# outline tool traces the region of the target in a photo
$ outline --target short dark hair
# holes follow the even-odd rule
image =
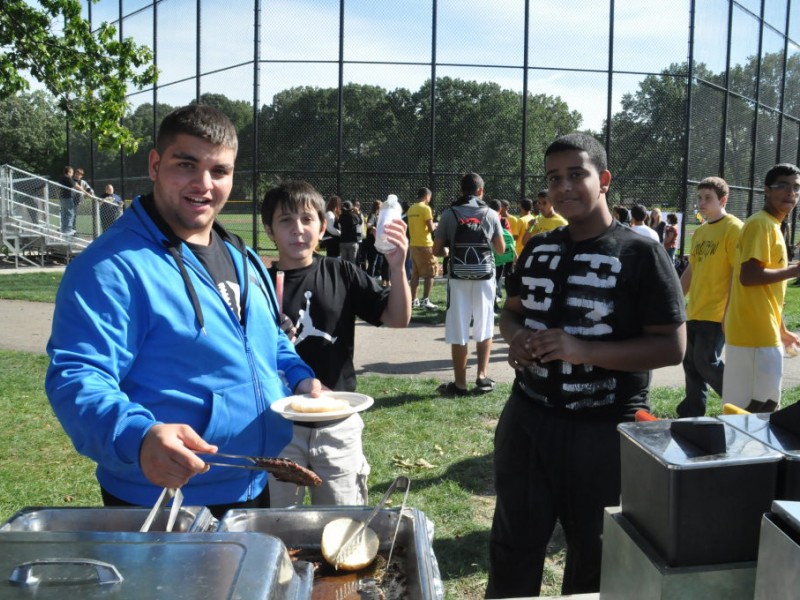
[[[787,176],[800,175],[800,168],[793,164],[789,163],[781,163],[772,167],[765,176],[764,183],[765,187],[772,184],[781,176]]]
[[[648,212],[646,208],[640,204],[636,204],[631,207],[631,217],[637,221],[644,222],[647,216]]]
[[[723,197],[727,197],[729,193],[729,187],[726,181],[720,177],[712,176],[705,178],[698,183],[697,188],[698,190],[707,189],[714,191],[720,201]]]
[[[520,200],[520,207],[524,210],[528,211],[528,212],[532,211],[533,207],[533,201],[529,198],[524,198]]]
[[[667,222],[673,225],[677,225],[678,221],[677,215],[673,213],[669,213],[667,216]]]
[[[548,197],[548,189],[544,188],[546,189],[541,189],[537,194],[537,199],[539,198]]]
[[[607,171],[607,155],[604,147],[597,139],[590,135],[576,132],[565,135],[558,138],[548,146],[545,152],[545,160],[552,154],[567,151],[586,151],[591,162],[599,172]]]
[[[497,199],[490,199],[487,203],[488,207],[497,212],[499,212],[499,211],[501,207],[501,201]]]
[[[431,195],[431,193],[432,193],[430,189],[426,187],[420,187],[417,193],[417,198],[420,199],[425,198]]]
[[[502,207],[506,208],[506,209],[510,208],[510,203],[508,200],[504,199],[500,199],[499,201]]]
[[[619,205],[613,207],[613,211],[618,221],[623,224],[628,224],[630,221],[630,212],[626,207]]]
[[[71,173],[69,172],[73,172],[73,167],[71,166],[65,166],[63,172],[65,175]]]
[[[282,183],[268,190],[265,195],[261,205],[261,213],[262,225],[272,228],[272,221],[276,210],[280,206],[283,212],[298,212],[299,209],[310,208],[316,211],[322,223],[325,219],[325,203],[323,197],[311,184],[301,180],[294,181],[290,180]]]
[[[200,138],[214,145],[232,149],[235,155],[238,151],[238,139],[235,127],[228,117],[216,108],[206,105],[192,104],[175,109],[166,116],[160,124],[156,140],[156,149],[159,154],[163,153],[179,134],[184,134]]]
[[[478,191],[484,188],[484,182],[480,175],[473,172],[463,174],[460,184],[460,191],[463,196],[467,196],[476,195]]]

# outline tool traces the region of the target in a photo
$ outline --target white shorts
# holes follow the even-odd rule
[[[364,505],[368,503],[367,479],[371,469],[363,453],[362,442],[363,421],[360,415],[354,414],[342,421],[330,426],[315,428],[294,424],[292,441],[279,453],[281,457],[290,459],[314,471],[322,480],[322,485],[309,488],[313,505]],[[275,480],[273,476],[269,474],[270,507],[283,508],[304,503],[306,487]]]
[[[487,280],[460,280],[450,278],[448,282],[448,306],[446,314],[445,331],[445,341],[449,344],[466,345],[470,338],[470,323],[472,323],[472,337],[477,343],[492,338],[494,334],[494,307],[496,283],[494,278]]]
[[[780,404],[783,367],[783,347],[743,347],[726,345],[725,354],[725,366],[723,376],[723,403],[728,403],[744,408],[750,404],[751,400],[763,401],[772,400]]]

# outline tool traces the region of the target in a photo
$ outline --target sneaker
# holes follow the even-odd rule
[[[438,306],[432,303],[429,298],[424,298],[421,303],[421,306],[426,309],[432,310],[438,308]]]
[[[437,392],[441,395],[445,397],[451,398],[459,396],[468,396],[468,390],[460,388],[456,386],[455,382],[449,382],[451,383],[442,384],[437,388]]]
[[[495,381],[487,377],[483,378],[477,378],[475,384],[476,384],[475,393],[487,393],[492,391],[495,389],[496,385]]]
[[[418,298],[414,298],[412,302],[412,308],[419,308],[420,306],[420,301]]]

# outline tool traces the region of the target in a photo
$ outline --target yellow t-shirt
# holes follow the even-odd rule
[[[781,347],[780,327],[787,280],[767,285],[743,286],[739,281],[742,264],[753,258],[762,263],[767,269],[784,268],[789,262],[784,238],[780,230],[780,224],[777,219],[762,209],[747,219],[741,231],[737,248],[737,256],[733,274],[730,303],[725,319],[725,329],[726,343],[736,346],[747,347]]]
[[[432,219],[432,211],[428,204],[424,202],[420,202],[411,206],[407,213],[409,237],[410,241],[409,245],[415,247],[433,247],[433,240],[431,234],[427,226],[427,221]]]
[[[691,267],[691,280],[687,313],[687,320],[709,321],[721,323],[724,315],[730,287],[731,278],[736,260],[736,247],[743,224],[741,220],[727,213],[724,217],[712,223],[707,222],[699,227],[692,236],[692,245],[689,260]]]
[[[530,229],[530,234],[535,235],[547,232],[562,226],[566,226],[568,224],[567,220],[557,213],[554,213],[552,217],[545,217],[540,215]]]
[[[523,240],[525,235],[532,223],[537,218],[531,213],[517,218],[516,230],[512,229],[512,233],[516,241],[516,252],[518,257],[524,247]]]

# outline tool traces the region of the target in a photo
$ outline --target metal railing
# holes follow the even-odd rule
[[[49,179],[26,172],[9,165],[1,165],[0,170],[0,247],[17,269],[21,265],[42,266],[54,260],[68,261],[83,250],[107,228],[119,215],[119,208],[112,202],[73,190]],[[66,231],[68,224],[63,222],[63,207],[70,203],[75,212],[74,230]]]

